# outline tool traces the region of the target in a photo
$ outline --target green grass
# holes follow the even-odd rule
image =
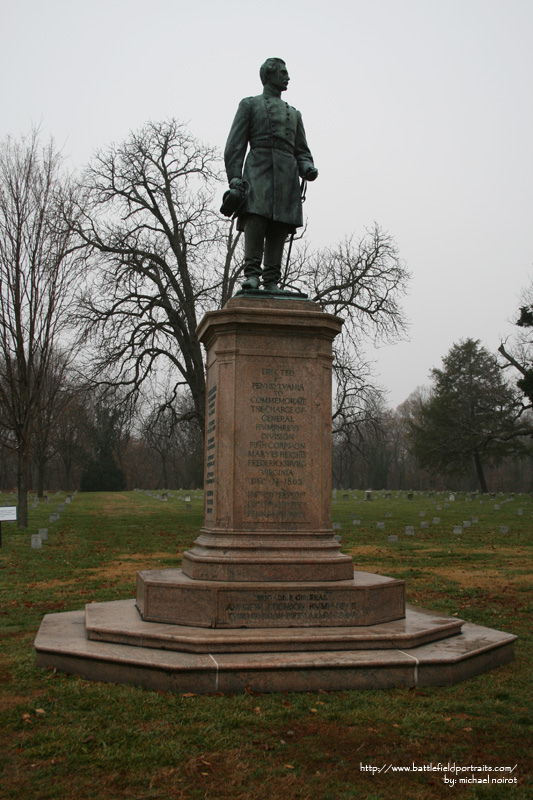
[[[191,800],[360,800],[422,800],[445,797],[494,800],[512,798],[525,800],[533,795],[531,745],[533,717],[531,682],[532,543],[533,506],[528,495],[503,504],[504,498],[467,501],[461,494],[445,508],[446,498],[402,495],[362,502],[362,491],[343,502],[340,490],[331,517],[342,524],[343,550],[352,554],[357,568],[406,579],[408,602],[519,635],[513,663],[452,687],[329,693],[326,686],[318,693],[223,696],[182,696],[85,681],[77,676],[35,669],[33,641],[44,613],[80,609],[88,602],[133,597],[137,569],[175,566],[196,537],[202,522],[202,499],[193,494],[191,512],[175,494],[165,503],[141,493],[77,495],[54,525],[47,522],[63,495],[31,512],[28,531],[18,531],[13,523],[2,524],[3,544],[0,555],[0,799],[129,800],[156,798]],[[516,767],[517,785],[444,785],[442,772],[370,773],[360,766],[427,764],[432,762]],[[49,539],[40,550],[31,550],[30,537],[41,527],[49,527]],[[453,526],[476,515],[480,520],[458,536],[452,533]],[[415,536],[404,535],[405,525],[415,525]],[[377,530],[376,521],[385,521],[385,530]],[[508,525],[509,534],[500,534],[500,525]],[[352,524],[353,513],[362,521],[357,527]],[[429,521],[429,528],[420,529],[420,520]]]

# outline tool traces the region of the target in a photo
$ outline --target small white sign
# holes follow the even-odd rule
[[[4,507],[0,507],[0,521],[15,521],[17,518],[17,507],[13,506],[9,507],[8,506]]]

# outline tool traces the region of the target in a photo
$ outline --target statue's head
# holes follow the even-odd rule
[[[260,72],[260,78],[263,85],[270,85],[283,92],[287,89],[289,80],[290,80],[285,61],[279,58],[269,58],[261,65]]]

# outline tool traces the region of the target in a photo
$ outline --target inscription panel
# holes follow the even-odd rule
[[[213,521],[214,516],[214,504],[216,460],[216,409],[217,385],[215,384],[208,390],[207,403],[206,453],[205,468],[205,520]]]
[[[244,494],[246,501],[244,517],[247,522],[272,522],[295,523],[304,522],[308,520],[309,414],[306,379],[303,368],[291,368],[278,364],[248,371],[247,420],[247,426],[243,444],[246,448]]]
[[[219,599],[218,622],[219,626],[272,627],[318,625],[344,626],[362,624],[366,623],[368,597],[365,591],[334,590],[320,588],[311,590],[277,591],[224,592]],[[398,589],[390,590],[390,600]]]

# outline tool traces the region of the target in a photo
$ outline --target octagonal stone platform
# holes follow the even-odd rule
[[[361,571],[353,571],[353,567],[351,580],[309,582],[236,582],[192,580],[179,569],[151,570],[137,572],[137,605],[143,619],[147,621],[215,628],[241,628],[353,626],[366,626],[403,618],[405,611],[405,581]]]
[[[330,640],[331,649],[316,651],[305,650],[279,652],[268,646],[282,632],[278,629],[252,633],[259,639],[253,652],[228,652],[227,642],[221,654],[214,645],[206,654],[169,649],[160,641],[154,649],[150,633],[172,635],[170,626],[136,622],[136,644],[95,640],[88,637],[85,611],[59,613],[45,616],[35,642],[37,665],[79,675],[89,680],[131,684],[160,691],[206,693],[237,693],[249,690],[260,692],[371,689],[381,688],[450,685],[511,661],[516,636],[444,617],[462,625],[459,633],[443,628],[446,638],[409,647],[399,631],[385,630],[381,644],[388,642],[388,649],[377,647],[377,637],[361,631],[357,648],[346,629],[337,632],[321,630]],[[93,623],[107,605],[105,613],[114,617],[124,637],[132,634],[126,619],[132,612],[137,614],[133,601],[119,601],[108,604],[97,604],[96,615],[89,611],[88,618]],[[421,609],[408,609],[406,628],[419,629],[412,641],[416,641],[426,626],[435,626],[435,615]],[[309,634],[309,628],[299,632],[293,628],[293,640]],[[189,635],[193,640],[197,632],[189,628]],[[209,633],[228,635],[228,630]],[[200,640],[206,635],[206,630],[201,628]]]

